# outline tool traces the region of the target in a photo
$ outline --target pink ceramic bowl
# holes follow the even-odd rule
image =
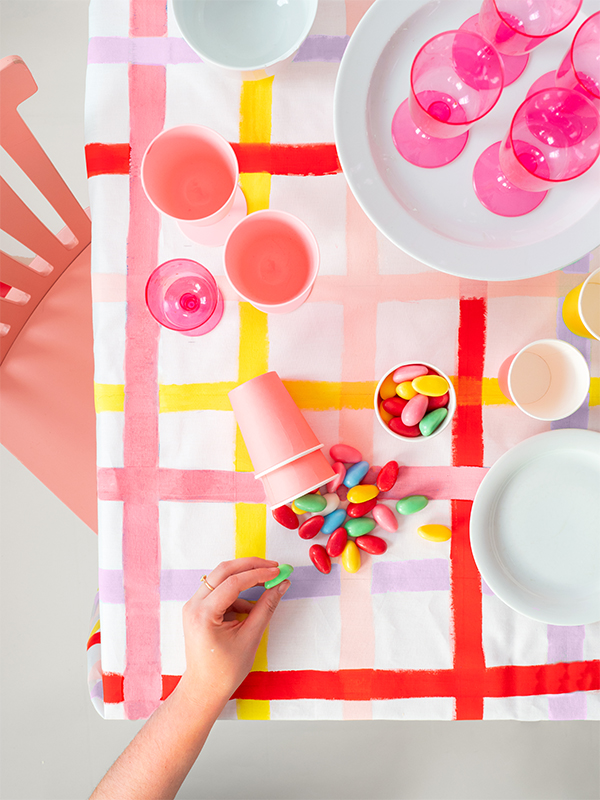
[[[405,442],[422,442],[427,441],[437,436],[449,427],[456,410],[456,394],[452,383],[449,377],[439,368],[427,362],[420,360],[399,363],[385,373],[379,382],[376,389],[374,397],[374,406],[376,417],[381,425],[387,433],[398,440]],[[442,377],[448,382],[449,390],[448,414],[443,421],[433,433],[428,436],[419,435],[415,437],[405,436],[391,430],[382,417],[380,412],[379,405],[381,401],[380,392],[382,386],[385,380],[401,367],[409,366],[411,365],[421,365],[427,368],[434,373]]]

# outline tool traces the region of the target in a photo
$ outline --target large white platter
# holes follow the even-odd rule
[[[600,0],[584,0],[581,12],[569,27],[534,50],[524,74],[504,91],[494,110],[471,129],[465,151],[452,163],[440,169],[422,169],[407,162],[398,154],[391,139],[391,122],[396,108],[408,95],[410,66],[419,48],[436,33],[456,28],[478,11],[482,0],[376,0],[359,24],[351,38],[340,65],[335,91],[334,108],[335,138],[341,164],[353,194],[370,219],[389,240],[415,258],[442,271],[462,277],[487,280],[511,280],[532,277],[556,270],[576,261],[600,243],[600,160],[583,177],[552,190],[534,212],[514,219],[495,216],[480,204],[472,188],[472,170],[478,157],[488,145],[503,138],[512,117],[536,77],[558,67],[580,22],[600,8]]]
[[[492,466],[480,485],[473,504],[470,525],[471,546],[478,569],[493,592],[510,607],[531,618],[556,625],[582,625],[600,620],[600,433],[576,429],[562,429],[537,435],[522,442],[507,452]]]

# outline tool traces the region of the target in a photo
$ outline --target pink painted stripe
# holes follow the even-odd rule
[[[160,500],[183,501],[264,503],[265,499],[262,483],[254,478],[254,473],[213,470],[181,470],[160,468],[158,472],[158,492]],[[488,468],[481,467],[401,466],[398,483],[392,491],[382,494],[381,499],[393,501],[412,494],[422,494],[433,499],[472,500]],[[130,467],[126,468],[98,468],[98,489],[100,500],[133,500],[155,467]],[[374,480],[380,467],[374,467],[367,476],[366,481]]]
[[[158,504],[158,392],[157,384],[158,326],[147,313],[144,301],[144,291],[149,265],[157,263],[159,217],[145,196],[140,179],[141,160],[148,145],[164,126],[166,75],[164,66],[129,65],[130,144],[130,213],[127,248],[127,312],[125,362],[124,467],[143,467],[146,471],[144,484],[138,484],[138,491],[123,504],[123,556],[126,627],[126,651],[123,689],[125,716],[130,719],[147,718],[160,703],[162,692],[160,640],[160,546]],[[130,0],[130,36],[160,36],[166,33],[166,5],[163,0]]]
[[[373,559],[361,551],[362,566],[356,574],[341,572],[340,614],[341,618],[340,669],[373,669],[375,661],[375,636],[371,592]],[[348,296],[344,290],[344,344],[342,364],[342,381],[375,380],[375,364],[378,297],[358,293]],[[346,228],[347,272],[344,283],[348,282],[368,286],[378,278],[378,255],[376,230],[362,211],[350,190],[346,186]],[[372,461],[373,439],[372,411],[341,408],[339,416],[339,440],[357,447],[367,461]],[[349,719],[372,719],[372,703],[356,704],[345,702],[343,716]],[[341,288],[338,284],[337,302],[339,302]]]

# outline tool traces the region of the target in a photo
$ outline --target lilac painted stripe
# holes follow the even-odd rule
[[[103,684],[101,679],[90,689],[90,696],[93,700],[93,698],[99,698],[103,700]]]
[[[585,626],[558,626],[549,624],[547,627],[548,647],[548,652],[547,663],[555,663],[583,661],[584,657]]]
[[[341,591],[340,580],[340,565],[334,564],[330,573],[326,575],[319,573],[314,566],[302,566],[296,567],[290,579],[291,585],[282,600],[290,600],[317,597],[339,596]],[[242,593],[242,597],[249,600],[257,600],[264,590],[260,587],[255,587],[249,591]]]
[[[558,303],[556,327],[557,333],[557,338],[567,342],[576,347],[583,355],[589,368],[591,362],[591,340],[573,334],[565,325],[562,315],[562,309],[563,299],[561,298]],[[577,428],[587,429],[589,421],[589,392],[582,405],[574,413],[567,417],[559,420],[554,421],[550,424],[552,429]]]
[[[378,562],[373,564],[372,594],[391,592],[449,591],[450,586],[449,563],[447,559],[424,559],[399,562]]]
[[[489,596],[494,596],[494,593],[489,586],[481,576],[481,582],[482,594]]]
[[[583,257],[577,261],[571,264],[564,267],[562,271],[566,273],[588,273],[590,268],[590,260],[591,254],[588,254]]]
[[[124,595],[123,574],[123,570],[117,570],[99,569],[99,592],[101,603],[124,604],[125,600]]]
[[[312,35],[307,38],[300,47],[294,59],[295,62],[304,61],[340,62],[349,41],[349,36]]]
[[[562,721],[567,720],[585,720],[587,717],[587,698],[585,692],[576,692],[568,694],[548,696],[549,716],[550,720]]]
[[[179,37],[149,37],[132,38],[124,37],[92,37],[89,42],[88,51],[88,64],[106,63],[128,63],[146,65],[156,65],[202,63],[202,60],[188,44],[185,40]],[[336,36],[314,35],[307,38],[296,55],[294,61],[302,61],[339,62],[349,41],[349,36]]]
[[[128,63],[144,65],[158,65],[192,63],[200,63],[201,59],[192,49],[183,38],[175,37],[138,37],[134,38],[120,37],[92,37],[89,42],[88,53],[88,63]]]

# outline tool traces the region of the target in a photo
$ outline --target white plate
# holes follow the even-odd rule
[[[599,0],[584,0],[581,13],[565,31],[548,39],[534,51],[522,76],[505,90],[495,108],[471,129],[465,150],[453,163],[438,169],[422,169],[407,162],[398,154],[391,139],[391,123],[396,108],[408,96],[410,67],[419,48],[435,34],[458,27],[479,10],[482,0],[376,0],[353,33],[340,65],[335,91],[334,108],[335,139],[342,167],[352,192],[370,219],[387,238],[415,258],[442,271],[462,277],[487,280],[514,280],[545,274],[578,260],[600,243],[600,159],[590,171],[576,180],[552,190],[536,210],[522,217],[506,218],[494,215],[480,204],[472,188],[472,171],[478,157],[488,145],[503,138],[514,113],[535,79],[549,70],[557,68],[582,20],[600,8]]]
[[[492,466],[480,485],[473,504],[470,525],[471,546],[478,569],[491,590],[510,607],[531,618],[556,625],[582,625],[600,620],[600,433],[577,429],[562,429],[536,435],[513,447]]]

